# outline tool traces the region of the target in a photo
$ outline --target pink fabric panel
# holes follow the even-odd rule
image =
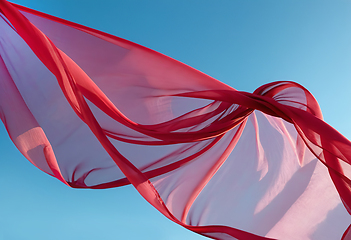
[[[351,142],[324,122],[317,102],[307,90],[294,82],[275,82],[260,87],[253,93],[240,92],[194,69],[163,55],[128,41],[94,30],[0,0],[0,32],[0,103],[1,117],[13,141],[24,156],[40,169],[72,187],[81,188],[103,188],[116,187],[131,183],[149,203],[171,220],[197,233],[216,239],[340,239],[344,232],[344,240],[349,234],[345,229],[350,225],[351,181]]]
[[[1,32],[4,33],[2,40],[1,56],[3,60],[3,71],[8,71],[8,78],[7,82],[13,86],[10,93],[10,88],[0,88],[5,93],[0,95],[8,104],[1,104],[2,108],[8,109],[5,113],[6,120],[5,124],[9,129],[12,139],[16,139],[18,134],[14,131],[21,131],[22,137],[25,132],[31,133],[33,127],[39,127],[44,130],[46,136],[52,145],[63,175],[65,180],[69,182],[88,172],[87,168],[92,169],[97,168],[114,168],[115,177],[123,177],[117,166],[109,157],[86,125],[77,116],[67,102],[57,82],[55,77],[40,61],[20,37],[6,24],[2,20],[1,25]],[[43,157],[30,158],[33,163],[43,171],[48,172]],[[21,101],[21,109],[14,104]],[[85,169],[80,169],[79,165],[86,165]],[[37,154],[42,154],[42,150],[37,150]],[[5,85],[5,80],[0,83]],[[16,94],[11,92],[16,90]],[[29,138],[27,141],[32,142]],[[97,167],[94,163],[98,163]],[[22,110],[24,107],[26,111]],[[24,115],[26,112],[28,116]]]

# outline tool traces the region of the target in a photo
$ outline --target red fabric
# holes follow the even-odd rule
[[[314,97],[302,86],[293,82],[273,82],[260,87],[253,93],[240,92],[192,68],[154,51],[114,36],[0,0],[0,102],[1,118],[12,140],[25,157],[43,171],[55,177],[69,186],[77,188],[108,188],[132,184],[145,199],[169,219],[197,233],[216,239],[318,239],[322,236],[341,238],[350,223],[351,203],[351,142],[322,120],[322,114]],[[346,231],[343,238],[347,239],[350,234]]]

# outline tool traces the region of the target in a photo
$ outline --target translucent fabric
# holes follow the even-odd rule
[[[0,0],[0,116],[13,142],[25,157],[41,170],[74,188],[109,188],[132,184],[147,201],[172,221],[202,235],[215,239],[350,239],[349,227],[351,220],[351,142],[323,121],[321,111],[314,97],[302,86],[293,82],[273,82],[260,87],[254,93],[240,92],[192,68],[161,54],[126,40],[26,8]]]

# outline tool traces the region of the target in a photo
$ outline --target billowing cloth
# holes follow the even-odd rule
[[[268,239],[350,239],[351,187],[351,142],[322,120],[322,116],[318,103],[305,88],[294,82],[274,82],[261,86],[253,93],[241,92],[173,59],[139,45],[99,31],[0,0],[0,116],[12,140],[21,153],[38,168],[73,188],[109,188],[132,184],[146,200],[168,218],[184,227],[202,235],[215,239],[236,239],[245,240]]]

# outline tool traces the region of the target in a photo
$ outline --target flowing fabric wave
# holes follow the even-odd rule
[[[322,115],[318,103],[305,88],[294,82],[274,82],[261,86],[253,93],[241,92],[171,58],[126,40],[23,7],[0,0],[0,116],[12,140],[21,153],[38,168],[73,188],[109,188],[132,184],[147,201],[168,218],[188,229],[210,238],[250,240],[263,239],[350,239],[351,187],[351,142],[322,120]]]

